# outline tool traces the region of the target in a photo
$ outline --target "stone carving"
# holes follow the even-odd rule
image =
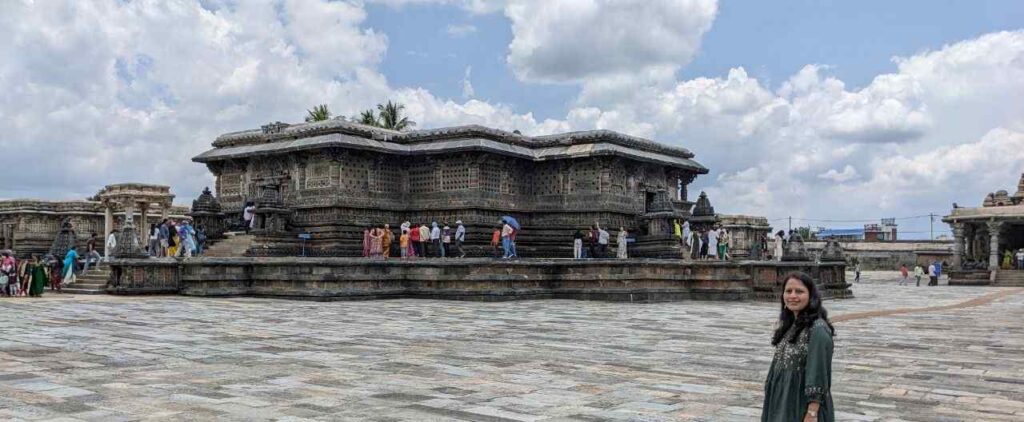
[[[129,217],[125,221],[120,231],[115,235],[117,242],[113,252],[113,257],[118,258],[146,258],[149,256],[145,251],[140,244],[140,237],[134,225],[133,218]]]
[[[845,261],[845,251],[839,242],[834,239],[828,239],[820,255],[820,261]],[[795,235],[799,237],[799,233]],[[802,245],[802,238],[801,243]]]
[[[225,217],[220,204],[210,191],[209,187],[205,187],[202,193],[197,199],[193,201],[191,211],[189,215],[194,221],[196,228],[202,227],[205,231],[208,239],[222,239],[226,226]]]
[[[62,259],[70,249],[76,248],[77,239],[77,235],[74,229],[70,218],[66,218],[62,221],[60,229],[49,250],[48,253],[58,259]]]
[[[783,254],[782,261],[806,261],[811,260],[801,235],[795,231],[790,236],[789,240],[786,244]]]

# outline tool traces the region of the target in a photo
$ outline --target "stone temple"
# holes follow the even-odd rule
[[[468,255],[488,256],[490,233],[503,215],[515,216],[524,227],[517,242],[520,255],[527,257],[571,257],[572,232],[598,223],[614,236],[622,225],[637,237],[629,249],[633,257],[680,257],[679,243],[671,234],[672,220],[689,218],[692,205],[686,189],[696,176],[708,172],[688,150],[606,130],[585,131],[533,137],[480,126],[464,126],[406,132],[393,131],[337,120],[291,125],[277,122],[258,129],[225,134],[216,139],[212,149],[192,158],[207,165],[216,177],[216,200],[236,222],[246,200],[257,205],[257,240],[249,255],[295,256],[300,248],[298,233],[311,234],[306,254],[317,256],[360,256],[363,229],[369,225],[391,224],[393,229],[402,222],[451,224],[461,219],[466,226]]]
[[[980,207],[961,207],[955,204],[950,214],[942,219],[950,225],[954,235],[952,271],[950,273],[950,284],[988,284],[1024,286],[1024,271],[1016,270],[1012,265],[1008,268],[1002,265],[1007,251],[1012,255],[1024,247],[1024,174],[1021,174],[1015,194],[1011,195],[1005,190],[1000,190],[987,194]]]

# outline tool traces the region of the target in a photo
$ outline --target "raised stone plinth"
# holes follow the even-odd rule
[[[560,259],[505,261],[482,259],[387,261],[356,258],[196,258],[182,261],[171,259],[115,260],[108,292],[115,294],[175,293],[197,296],[251,296],[319,300],[356,300],[398,298],[418,298],[493,301],[524,299],[567,299],[648,302],[692,300],[777,300],[785,275],[792,271],[806,271],[820,284],[827,298],[852,297],[844,279],[844,263],[746,261],[734,262],[688,262],[664,259],[609,260],[582,260]]]

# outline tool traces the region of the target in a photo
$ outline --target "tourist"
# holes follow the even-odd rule
[[[465,238],[466,230],[461,220],[457,220],[455,223],[457,226],[455,233],[455,245],[456,251],[459,255],[458,258],[464,258],[466,254],[463,249],[463,243],[465,242]]]
[[[859,283],[861,278],[861,268],[859,262],[857,262],[854,267],[855,277],[854,281],[855,283]]]
[[[404,222],[400,224],[400,233],[406,233],[410,230],[411,225],[409,221],[404,221]]]
[[[389,224],[383,224],[382,235],[381,239],[382,247],[382,256],[385,260],[389,258],[391,249],[393,242],[393,233],[391,232]]]
[[[731,236],[725,228],[721,228],[719,234],[719,256],[723,260],[727,260],[730,258],[729,253],[729,247],[731,240]]]
[[[368,256],[371,258],[378,258],[382,257],[383,251],[382,243],[383,235],[383,230],[378,227],[373,227],[368,231],[369,241],[369,245]]]
[[[901,275],[901,279],[898,285],[907,285],[909,281],[909,272],[905,264],[901,264],[900,270],[899,270]]]
[[[942,274],[943,264],[941,261],[936,261],[935,264],[935,279],[934,286],[938,286],[939,284],[939,278],[940,280]]]
[[[444,257],[445,253],[441,244],[441,231],[436,221],[431,223],[431,227],[429,231],[429,237],[431,244],[434,249],[434,253],[436,257]]]
[[[682,244],[685,246],[690,246],[690,221],[683,221],[682,236],[683,234]]]
[[[160,244],[160,231],[158,226],[156,223],[152,223],[149,230],[148,245],[148,254],[152,257],[156,257],[160,256],[161,249]]]
[[[420,247],[419,256],[426,258],[430,255],[427,246],[430,241],[430,230],[426,224],[420,224],[419,229]]]
[[[499,224],[496,228],[492,233],[491,245],[493,252],[493,258],[499,258],[501,254],[502,247],[501,238],[503,227]]]
[[[104,246],[105,250],[104,254],[105,260],[109,261],[112,257],[112,256],[117,244],[116,231],[112,230],[108,235],[105,242]]]
[[[16,262],[10,251],[4,251],[0,252],[0,295],[7,296],[16,296],[18,283],[17,278],[17,267]]]
[[[783,255],[784,231],[780,230],[775,234],[773,257],[775,261],[782,261]]]
[[[610,240],[610,234],[605,229],[598,227],[598,253],[600,258],[608,258],[607,251]]]
[[[501,234],[502,245],[504,253],[503,259],[507,259],[512,256],[511,251],[511,237],[513,230],[511,226],[506,222],[502,225]]]
[[[832,386],[831,367],[834,348],[833,339],[835,331],[822,304],[821,294],[810,276],[800,271],[787,276],[780,299],[781,311],[771,343],[776,348],[766,381],[761,420],[774,422],[813,421],[835,421],[834,408],[830,391]]]
[[[1010,270],[1012,267],[1013,256],[1010,250],[1006,249],[1004,251],[1001,269],[1006,270]]]
[[[924,274],[924,270],[920,264],[916,264],[914,268],[914,275],[916,279],[916,287],[919,287],[921,279]]]
[[[168,255],[168,249],[170,245],[169,220],[165,218],[161,223],[159,227],[159,233],[160,251],[158,256],[165,257]]]
[[[708,258],[709,238],[707,229],[700,229],[700,245],[699,260],[705,260]]]
[[[1024,249],[1019,249],[1016,254],[1017,268],[1019,270],[1024,270]]]
[[[673,222],[673,235],[681,242],[685,241],[684,240],[683,236],[682,227],[678,219],[674,219]]]
[[[178,254],[178,250],[180,246],[180,238],[178,234],[176,221],[172,220],[168,220],[168,244],[167,253],[168,257],[176,257]]]
[[[625,228],[620,226],[619,232],[617,236],[617,259],[624,259],[628,258],[627,251],[627,238],[628,234]]]
[[[583,240],[584,236],[580,230],[576,230],[573,236],[573,259],[582,259],[583,244]]]
[[[690,239],[689,243],[690,247],[690,258],[693,260],[699,260],[702,242],[700,232],[699,230],[692,230],[690,235]]]
[[[28,289],[28,295],[31,297],[41,297],[45,286],[51,275],[47,273],[47,266],[45,262],[41,262],[38,255],[33,254],[31,258],[31,262],[26,268],[27,278],[31,280]],[[51,285],[51,291],[53,288],[51,283]]]
[[[597,257],[597,241],[599,237],[599,233],[597,230],[595,225],[591,225],[587,235],[588,253],[587,258],[593,258]]]
[[[410,225],[409,232],[409,256],[410,258],[414,257],[418,255],[423,256],[423,250],[418,250],[420,246],[420,226]]]
[[[51,291],[62,291],[62,280],[64,269],[63,261],[59,259],[51,254],[48,254],[45,260],[50,268],[49,275],[49,285]]]
[[[67,286],[76,282],[75,267],[77,263],[78,254],[75,248],[70,248],[66,254],[63,263],[62,286]]]
[[[247,234],[253,227],[255,223],[254,215],[255,207],[252,202],[247,202],[244,207],[243,212],[243,217],[244,229]]]
[[[511,257],[518,257],[516,247],[516,241],[519,230],[512,226],[512,231],[509,237],[510,241],[510,247]]]
[[[935,261],[931,261],[928,267],[927,273],[929,277],[929,281],[928,286],[936,286],[938,283],[938,277],[936,271],[936,266]]]
[[[30,268],[31,260],[21,260],[18,264],[18,283],[19,281],[18,291],[21,296],[26,296],[31,286],[31,275]],[[33,255],[38,263],[38,255],[33,254]],[[43,280],[43,284],[45,287],[45,280]]]
[[[196,256],[201,256],[206,247],[207,237],[206,230],[203,225],[199,225],[196,231]]]
[[[408,229],[402,229],[399,239],[399,243],[400,255],[402,260],[406,260],[412,256],[410,249],[410,235]]]
[[[451,242],[452,238],[451,234],[451,230],[448,224],[444,222],[442,232],[442,257],[447,257],[447,255],[451,250]]]
[[[716,228],[712,227],[707,233],[708,239],[708,259],[713,260],[718,260],[719,258],[718,248],[719,244],[719,234]]]
[[[362,256],[365,258],[370,256],[370,249],[371,237],[370,233],[371,229],[370,227],[364,227],[363,234],[362,252]]]
[[[196,248],[195,231],[189,220],[185,220],[178,228],[178,234],[180,241],[180,251],[182,256],[186,258],[192,257]]]
[[[96,249],[96,245],[99,241],[97,232],[92,232],[86,243],[86,250],[84,258],[84,267],[81,273],[85,275],[89,268],[90,262],[95,262],[97,267],[102,258],[102,257]]]

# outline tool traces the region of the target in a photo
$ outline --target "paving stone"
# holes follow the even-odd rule
[[[214,299],[167,296],[52,296],[36,300],[0,299],[0,314],[21,316],[23,324],[0,326],[0,420],[208,420],[535,421],[745,421],[759,418],[763,382],[773,351],[768,343],[777,303],[696,302],[637,304],[549,300],[495,303],[413,300],[322,303],[248,298]],[[975,307],[909,313],[837,322],[833,391],[839,420],[1023,420],[1024,412],[1024,292]],[[865,272],[852,300],[825,302],[831,315],[948,305],[1007,290],[990,287],[930,287],[896,286],[898,274]]]

